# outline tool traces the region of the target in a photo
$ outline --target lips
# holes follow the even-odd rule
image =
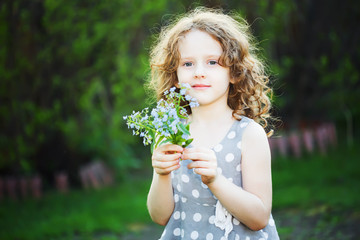
[[[201,89],[206,89],[211,87],[211,85],[203,84],[195,84],[191,86],[193,87],[192,88],[200,90]]]

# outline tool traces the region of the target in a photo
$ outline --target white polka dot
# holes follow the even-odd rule
[[[218,174],[222,174],[222,170],[219,166],[217,169]]]
[[[236,171],[240,172],[241,170],[240,164],[239,163],[236,167]]]
[[[181,219],[184,220],[185,220],[186,216],[186,213],[185,212],[181,212]]]
[[[235,218],[233,218],[233,224],[235,225],[239,225],[241,223]]]
[[[181,237],[184,238],[184,229],[182,229],[181,232]]]
[[[203,206],[209,206],[209,204],[205,204],[207,203],[203,204]]]
[[[275,226],[275,223],[273,219],[270,219],[269,222],[270,227],[271,226]]]
[[[245,240],[250,240],[250,237],[248,236],[246,236]]]
[[[201,220],[202,216],[200,213],[195,213],[193,217],[193,219],[195,222],[199,222]]]
[[[259,238],[259,240],[265,240],[265,238]]]
[[[174,236],[180,236],[181,232],[180,228],[176,228],[176,230],[175,228],[173,232]]]
[[[224,147],[220,144],[218,144],[214,147],[214,151],[216,152],[220,152],[223,148]]]
[[[224,236],[222,236],[220,240],[226,240],[228,239]]]
[[[235,236],[235,240],[240,240],[240,237],[237,233]]]
[[[228,153],[225,158],[226,161],[229,162],[233,161],[235,157],[234,158],[234,154],[230,153]]]
[[[201,181],[201,186],[206,189],[208,188],[208,186],[202,182]]]
[[[196,198],[199,198],[199,191],[195,189],[192,191],[192,195]]]
[[[194,239],[192,240],[198,239],[199,233],[197,231],[193,231],[191,234],[191,239]]]
[[[182,181],[186,183],[190,182],[189,181],[189,177],[187,175],[183,174],[181,177]]]
[[[233,182],[233,178],[228,178],[228,181]]]
[[[235,138],[236,135],[235,131],[231,131],[227,136],[230,140],[231,139]]]
[[[212,233],[208,233],[206,236],[206,240],[213,240],[213,234]]]
[[[241,149],[242,143],[240,140],[237,144],[237,148]]]
[[[179,184],[177,184],[177,189],[180,193],[181,191],[181,185]]]
[[[183,197],[181,197],[181,200],[184,204],[187,200],[187,198]]]
[[[175,211],[173,216],[175,220],[176,220],[180,218],[180,213],[181,212],[177,211],[176,212]]]
[[[267,232],[263,232],[265,239],[268,239],[268,233]]]
[[[245,123],[241,123],[240,126],[242,128],[246,127],[248,124],[246,121]]]
[[[209,217],[209,222],[210,224],[214,224],[215,220],[215,216],[213,215]]]
[[[174,196],[174,201],[177,202],[179,201],[179,196],[180,195],[176,194]]]

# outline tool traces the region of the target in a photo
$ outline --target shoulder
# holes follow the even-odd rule
[[[261,136],[267,138],[266,135],[265,131],[261,125],[256,122],[252,119],[244,116],[243,115],[239,121],[238,119],[238,125],[237,130],[240,131],[244,131],[244,135],[255,135],[254,137],[258,136],[261,137]]]
[[[255,148],[259,149],[268,148],[268,139],[265,131],[263,127],[252,119],[247,118],[241,120],[240,123],[244,120],[247,124],[242,137],[242,142],[244,149],[247,148]]]
[[[251,119],[248,120],[246,128],[244,131],[244,136],[249,135],[250,138],[251,136],[256,138],[258,137],[267,139],[267,136],[265,131],[263,127],[258,123]]]

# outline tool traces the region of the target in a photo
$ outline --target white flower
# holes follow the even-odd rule
[[[181,95],[185,95],[187,90],[185,89],[181,89],[180,93]]]
[[[185,125],[181,123],[180,119],[188,117],[186,109],[187,106],[193,107],[198,106],[197,100],[186,94],[186,90],[190,88],[190,84],[180,84],[181,88],[179,92],[175,92],[176,88],[175,86],[164,92],[164,99],[159,100],[156,107],[150,111],[150,115],[148,115],[150,109],[146,108],[139,112],[133,111],[131,115],[123,117],[128,127],[137,130],[133,130],[133,134],[142,136],[144,145],[152,144],[152,149],[160,144],[158,141],[170,141],[171,143],[181,145],[185,147],[190,143],[189,139],[188,124]],[[164,136],[153,141],[152,136],[156,135]],[[190,104],[182,105],[186,100]]]

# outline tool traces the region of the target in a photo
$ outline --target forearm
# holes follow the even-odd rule
[[[149,213],[153,221],[161,225],[165,225],[168,221],[172,213],[174,208],[174,204],[173,193],[171,182],[171,178],[170,174],[166,175],[159,175],[154,170],[152,183],[148,194],[147,203]]]
[[[253,230],[259,230],[265,227],[268,222],[271,210],[271,203],[265,203],[257,196],[228,181],[223,175],[219,175],[216,180],[208,185],[209,188],[212,192],[218,199],[225,208],[238,220]]]

